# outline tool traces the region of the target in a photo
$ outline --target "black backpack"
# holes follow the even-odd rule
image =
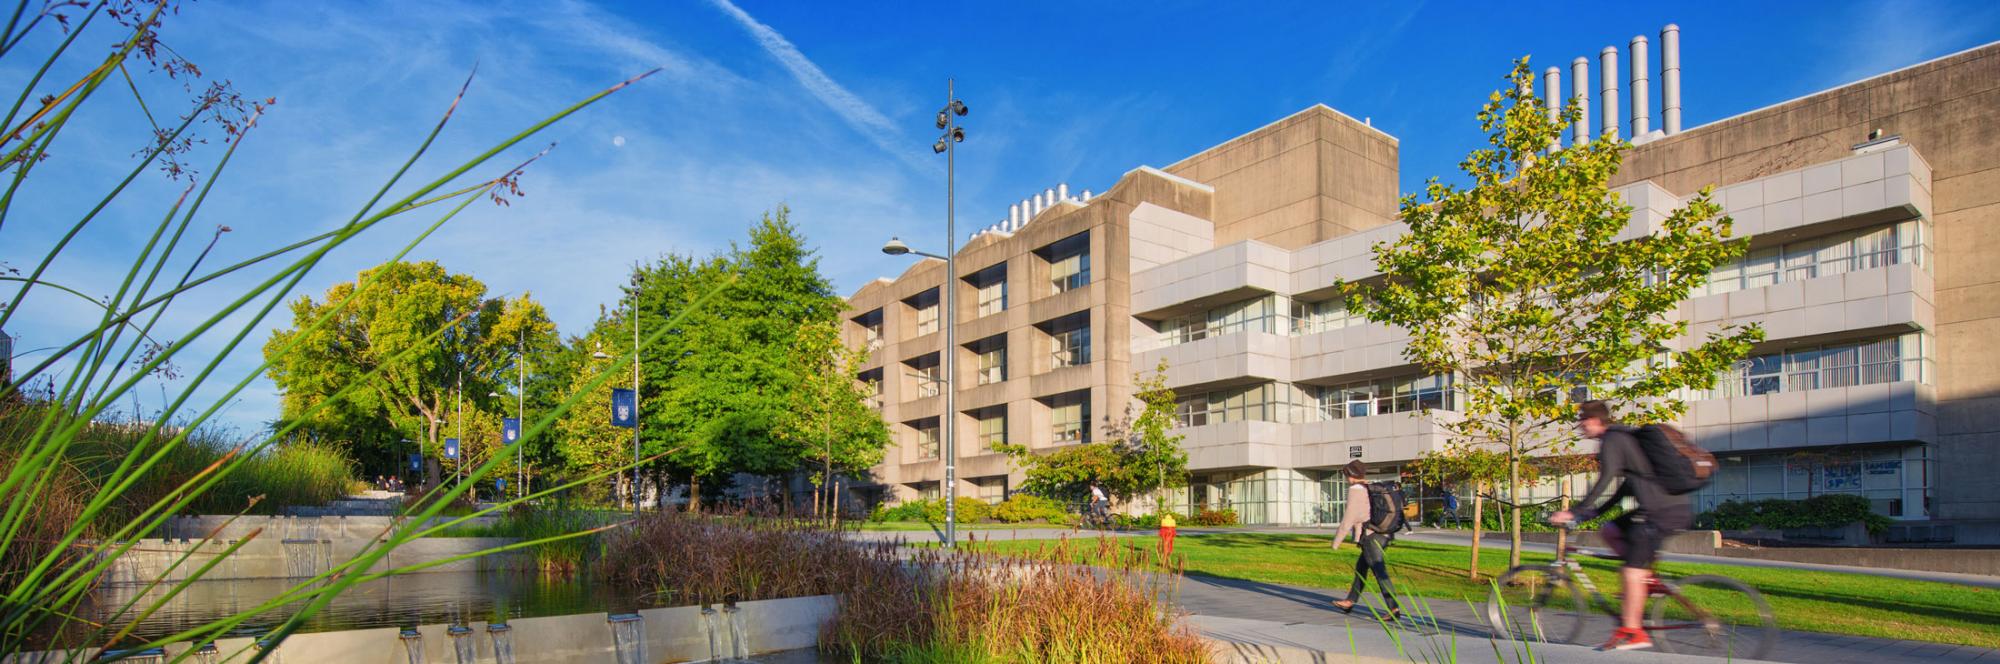
[[[1682,495],[1694,492],[1708,485],[1717,466],[1714,456],[1694,442],[1673,426],[1664,424],[1650,424],[1631,431],[1652,468],[1652,479],[1669,495]]]
[[[1364,524],[1367,529],[1377,534],[1393,534],[1403,529],[1407,525],[1404,512],[1406,501],[1402,487],[1398,482],[1385,481],[1366,484],[1370,510],[1370,520]]]

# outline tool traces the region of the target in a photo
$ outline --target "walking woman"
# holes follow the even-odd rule
[[[1366,466],[1356,459],[1345,466],[1344,473],[1348,486],[1345,514],[1337,529],[1332,547],[1337,551],[1351,532],[1361,551],[1353,570],[1355,574],[1346,599],[1334,602],[1334,607],[1344,613],[1351,613],[1362,593],[1367,575],[1372,572],[1388,612],[1386,618],[1391,620],[1400,619],[1401,613],[1385,563],[1384,550],[1393,539],[1393,533],[1377,532],[1371,525],[1374,521],[1366,478]]]

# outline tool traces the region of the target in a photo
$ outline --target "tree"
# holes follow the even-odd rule
[[[1068,446],[1046,454],[1037,454],[1024,445],[995,445],[994,450],[1009,455],[1025,475],[1023,489],[1032,494],[1072,500],[1080,499],[1094,482],[1121,501],[1139,495],[1187,485],[1187,453],[1179,446],[1183,436],[1169,433],[1174,426],[1177,397],[1165,382],[1166,363],[1162,361],[1152,378],[1134,374],[1138,412],[1129,403],[1124,421],[1106,427],[1106,441]],[[1163,497],[1155,495],[1156,506],[1164,507]]]
[[[365,388],[348,393],[343,404],[317,414],[304,428],[309,432],[344,433],[373,429],[376,440],[420,439],[427,458],[442,459],[441,429],[452,422],[455,390],[462,390],[466,410],[495,412],[498,401],[487,396],[512,382],[519,340],[525,336],[543,344],[556,333],[544,309],[527,294],[512,300],[486,298],[484,284],[467,275],[451,274],[436,262],[419,263],[389,262],[362,272],[356,281],[333,285],[319,301],[304,295],[292,305],[294,328],[275,330],[265,347],[269,375],[284,393],[282,421],[292,421],[312,405],[331,399],[336,392],[373,374]],[[324,315],[329,323],[314,329],[310,326]],[[289,352],[279,352],[295,340],[300,344]]]
[[[832,499],[835,475],[860,473],[881,462],[891,438],[879,413],[867,405],[868,394],[861,387],[856,375],[867,355],[840,342],[838,322],[814,322],[802,328],[791,358],[800,381],[792,389],[792,402],[779,426],[780,435],[791,438],[809,462],[805,469],[814,490],[814,514],[837,512]]]
[[[1561,134],[1582,112],[1572,103],[1553,119],[1533,92],[1532,77],[1524,57],[1477,116],[1492,147],[1476,150],[1460,165],[1470,181],[1464,187],[1429,180],[1421,204],[1413,193],[1399,203],[1408,233],[1373,250],[1381,280],[1342,284],[1350,309],[1411,333],[1406,357],[1430,371],[1457,379],[1463,417],[1438,418],[1455,448],[1493,450],[1506,457],[1508,496],[1518,498],[1524,459],[1571,450],[1572,392],[1580,387],[1611,403],[1633,422],[1676,418],[1686,407],[1677,392],[1707,387],[1763,335],[1756,327],[1724,327],[1699,339],[1687,339],[1688,324],[1672,315],[1694,287],[1705,283],[1711,270],[1740,254],[1744,243],[1730,241],[1730,221],[1704,190],[1637,238],[1622,241],[1632,210],[1609,191],[1627,144],[1606,139],[1556,149]],[[1510,561],[1519,564],[1521,515],[1514,509]]]
[[[727,256],[704,261],[672,256],[644,274],[645,286],[640,293],[642,323],[665,321],[685,313],[661,341],[644,349],[648,374],[646,424],[671,446],[670,466],[690,479],[690,496],[698,496],[701,480],[735,472],[769,475],[793,472],[807,455],[802,436],[786,435],[782,426],[795,402],[794,391],[802,382],[802,366],[793,359],[803,330],[812,325],[837,325],[843,305],[783,206],[752,227],[748,246],[735,246]]]
[[[581,363],[574,369],[568,383],[569,390],[580,397],[571,409],[563,413],[554,426],[555,454],[563,469],[573,476],[588,476],[608,472],[628,463],[630,435],[629,430],[612,425],[610,421],[611,401],[609,388],[588,389],[601,372],[611,368],[603,363]],[[628,495],[622,489],[627,476],[621,473],[618,477],[618,496]],[[599,485],[593,484],[588,494],[594,498],[598,496]]]

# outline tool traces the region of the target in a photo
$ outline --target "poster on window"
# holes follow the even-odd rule
[[[1901,461],[1892,460],[1890,461],[1876,461],[1867,463],[1865,472],[1869,475],[1896,475],[1901,469]]]
[[[1842,464],[1828,464],[1823,471],[1823,482],[1825,489],[1829,491],[1858,490],[1862,488],[1862,464],[1856,463],[1846,463]]]

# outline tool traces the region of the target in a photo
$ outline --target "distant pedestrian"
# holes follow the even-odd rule
[[[1336,531],[1332,547],[1338,551],[1342,541],[1351,534],[1361,549],[1355,565],[1355,575],[1346,598],[1334,603],[1335,609],[1350,614],[1364,589],[1367,576],[1372,573],[1388,610],[1387,619],[1400,619],[1401,613],[1386,567],[1385,548],[1392,543],[1395,531],[1403,525],[1399,506],[1395,505],[1390,490],[1373,488],[1366,481],[1366,466],[1357,459],[1343,469],[1348,488],[1345,514]],[[1383,514],[1377,514],[1371,505],[1372,493],[1382,493]]]

